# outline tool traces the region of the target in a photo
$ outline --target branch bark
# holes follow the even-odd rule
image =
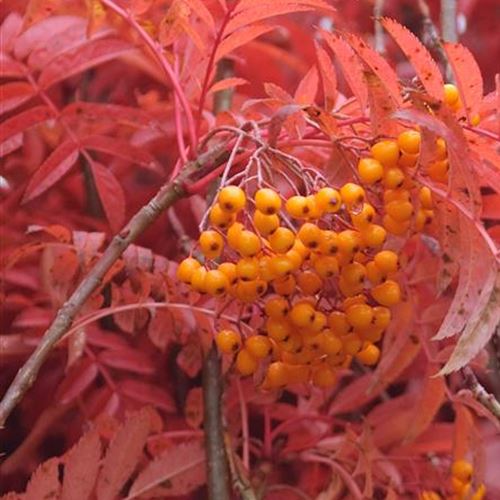
[[[442,36],[444,41],[456,43],[458,41],[457,24],[457,0],[441,0],[441,26]]]
[[[93,268],[57,313],[55,318],[41,340],[37,347],[17,374],[0,403],[0,428],[4,426],[7,419],[12,411],[35,381],[40,369],[55,345],[71,327],[74,319],[82,307],[89,298],[99,287],[105,275],[126,249],[140,235],[158,218],[161,213],[181,198],[188,195],[187,186],[198,177],[207,171],[211,171],[223,163],[228,158],[227,145],[219,145],[186,164],[177,177],[172,181],[164,185],[150,201],[136,213],[120,233],[115,236]]]
[[[462,371],[465,379],[465,383],[472,393],[475,399],[480,403],[496,417],[500,422],[500,402],[481,385],[474,372],[470,367],[465,367]]]
[[[381,54],[385,54],[385,47],[384,30],[381,24],[380,19],[382,18],[384,9],[384,4],[385,0],[375,0],[373,9],[374,23],[374,47],[377,52]]]

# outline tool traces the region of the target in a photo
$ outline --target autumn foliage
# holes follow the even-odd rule
[[[220,404],[206,383],[209,352],[220,365],[222,427],[219,451],[229,472],[232,499],[500,499],[500,273],[500,78],[492,67],[494,45],[478,27],[476,2],[459,2],[460,14],[469,24],[458,44],[436,39],[417,3],[387,0],[374,42],[371,2],[312,0],[149,0],[7,1],[2,7],[0,31],[0,151],[2,306],[0,405],[0,494],[9,499],[214,498],[208,463],[217,460],[204,438],[212,428],[205,408]],[[22,385],[15,376],[24,365],[27,375]],[[34,355],[40,362],[40,370],[29,367]],[[440,2],[430,2],[434,19]]]

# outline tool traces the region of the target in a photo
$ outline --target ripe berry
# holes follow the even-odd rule
[[[385,212],[398,222],[406,221],[410,219],[413,213],[413,206],[411,202],[407,201],[393,201],[385,205]]]
[[[234,263],[230,262],[223,262],[225,263],[221,263],[218,267],[218,270],[225,274],[231,286],[232,285],[238,280],[236,269],[236,265]]]
[[[307,270],[298,274],[297,279],[297,283],[302,292],[306,295],[316,295],[321,289],[323,285],[323,281],[318,274],[312,271]]]
[[[349,323],[352,327],[361,330],[367,328],[372,322],[374,316],[372,307],[366,304],[355,304],[346,309],[346,316]]]
[[[325,211],[325,210],[320,207],[314,195],[310,195],[306,197],[306,203],[308,208],[307,219],[311,220],[318,219],[322,216]]]
[[[286,319],[268,318],[265,327],[268,334],[273,340],[277,341],[281,341],[287,338],[292,332],[291,327],[289,323]]]
[[[402,187],[405,181],[405,177],[404,173],[401,169],[396,167],[392,167],[385,171],[383,181],[384,187],[387,189],[396,189]]]
[[[238,237],[238,243],[236,248],[240,255],[244,257],[251,257],[256,255],[260,251],[261,247],[261,241],[259,237],[254,233],[250,231],[246,230],[242,230]]]
[[[288,383],[287,365],[281,361],[275,361],[268,366],[263,384],[263,388],[268,389],[275,389],[283,387]]]
[[[384,191],[383,198],[384,204],[387,204],[393,201],[410,201],[411,197],[409,191],[405,189],[388,189]]]
[[[253,280],[251,281],[240,281],[236,284],[234,289],[234,293],[237,299],[243,302],[248,303],[252,303],[258,299],[259,295],[258,286],[262,287],[262,283],[258,280]]]
[[[435,149],[435,156],[437,160],[443,160],[447,158],[447,147],[446,143],[443,138],[439,138],[436,140]]]
[[[278,215],[274,214],[270,215],[266,215],[258,210],[255,210],[253,217],[253,222],[255,227],[259,232],[262,236],[267,236],[273,233],[279,226],[279,219]]]
[[[388,250],[384,250],[377,253],[374,257],[374,261],[377,266],[381,271],[385,273],[390,273],[398,271],[398,254],[392,251]]]
[[[192,272],[190,285],[193,289],[201,293],[206,293],[207,289],[206,288],[206,280],[207,270],[203,267],[199,267]]]
[[[376,214],[375,210],[372,205],[368,204],[369,203],[364,203],[360,211],[356,212],[351,212],[350,214],[352,223],[356,229],[360,230],[364,228],[369,224],[372,223]]]
[[[366,272],[366,276],[372,285],[377,285],[386,279],[386,275],[372,260],[365,265]]]
[[[325,187],[316,192],[315,199],[317,204],[321,211],[328,213],[335,213],[340,209],[341,205],[341,196],[339,192],[335,189],[330,187]]]
[[[285,253],[289,251],[293,246],[295,241],[295,234],[290,229],[283,227],[278,227],[269,237],[268,239],[272,249],[278,253]]]
[[[392,167],[396,165],[399,158],[400,150],[397,142],[392,140],[384,140],[378,142],[371,147],[371,152],[373,157],[381,163],[385,167]]]
[[[385,214],[383,218],[383,226],[389,233],[400,236],[404,234],[408,231],[410,225],[410,221],[399,222],[395,220],[389,215]]]
[[[281,278],[287,276],[292,272],[294,267],[292,262],[289,258],[284,255],[274,255],[270,261],[270,267],[271,271],[276,278]]]
[[[320,311],[315,311],[315,313],[313,321],[309,328],[311,332],[318,333],[324,329],[326,327],[327,323],[327,316],[323,313]]]
[[[257,279],[259,275],[259,260],[254,257],[247,257],[239,260],[236,265],[236,274],[239,279],[243,281],[249,281]]]
[[[359,361],[365,365],[370,366],[375,365],[378,361],[380,357],[380,350],[377,346],[372,343],[367,342],[363,347],[355,356]]]
[[[386,239],[386,230],[381,226],[377,224],[370,224],[365,228],[361,232],[363,244],[368,247],[372,248],[376,248],[382,246]]]
[[[211,270],[207,272],[205,279],[205,286],[206,292],[213,296],[220,296],[224,294],[228,291],[230,284],[228,279],[226,275],[222,272],[218,270]]]
[[[363,283],[351,283],[346,280],[344,276],[340,276],[338,283],[338,287],[342,294],[346,297],[351,297],[357,295],[363,291]]]
[[[319,334],[320,338],[319,341],[320,349],[324,354],[329,355],[334,355],[339,353],[342,349],[342,343],[340,339],[330,330],[326,330]]]
[[[231,354],[235,352],[240,348],[241,344],[241,337],[239,333],[233,330],[226,329],[218,332],[215,339],[219,351],[225,354]]]
[[[429,490],[426,490],[421,493],[419,497],[419,500],[442,500],[441,496],[437,493],[433,491]]]
[[[469,482],[463,482],[457,478],[453,476],[451,478],[451,487],[454,492],[458,497],[458,498],[462,499],[469,498],[469,494],[471,489],[471,483]]]
[[[260,278],[266,281],[270,281],[276,278],[276,277],[272,269],[271,263],[272,261],[270,256],[263,256],[259,258],[259,274]]]
[[[297,195],[298,196],[293,196],[288,199],[285,204],[285,208],[287,212],[291,217],[299,219],[302,218],[307,217],[310,209],[308,205],[306,197]]]
[[[474,113],[470,118],[470,124],[475,127],[475,126],[479,125],[481,121],[481,117],[479,113]]]
[[[291,295],[294,293],[296,286],[296,281],[293,275],[289,275],[284,278],[279,278],[272,281],[274,291],[279,295],[286,296]]]
[[[255,204],[257,209],[263,213],[268,215],[275,214],[280,211],[281,205],[281,201],[280,197],[277,192],[272,189],[267,188],[263,188],[258,190],[255,194]]]
[[[473,472],[473,467],[470,463],[465,460],[457,460],[452,463],[451,472],[453,476],[463,482],[470,482]]]
[[[222,252],[223,248],[223,239],[221,235],[215,231],[211,230],[207,230],[202,232],[199,238],[200,249],[204,256],[209,259],[214,259],[220,256]]]
[[[418,209],[415,219],[415,227],[416,231],[422,231],[425,227],[425,226],[429,224],[433,221],[434,215],[434,214],[433,210]]]
[[[211,209],[209,213],[209,220],[212,225],[222,230],[226,229],[233,223],[235,219],[235,215],[226,211],[225,212],[217,202]]]
[[[307,258],[310,254],[310,250],[304,245],[300,239],[296,238],[294,244],[292,248],[292,250],[296,252],[301,256],[303,260]]]
[[[235,365],[238,372],[243,376],[247,376],[253,374],[257,369],[259,365],[258,360],[253,356],[245,349],[241,349],[238,353]]]
[[[427,169],[427,173],[431,179],[435,180],[435,181],[444,183],[447,182],[448,178],[449,163],[447,159],[441,160],[432,162],[428,164]]]
[[[377,327],[373,326],[371,327],[359,332],[359,335],[362,340],[368,342],[373,343],[378,342],[382,339],[384,331],[384,329],[380,327]]]
[[[315,319],[315,309],[310,303],[306,302],[299,302],[293,306],[289,314],[290,319],[295,326],[303,328],[310,327],[313,323]]]
[[[365,295],[361,293],[354,296],[349,297],[343,300],[342,304],[341,305],[342,310],[346,311],[347,309],[353,305],[358,304],[366,304],[367,301]]]
[[[337,258],[333,256],[329,255],[322,255],[318,256],[313,265],[314,269],[319,277],[326,279],[334,276],[339,273],[339,264]]]
[[[266,301],[265,308],[265,312],[268,317],[276,319],[281,319],[285,318],[288,314],[290,308],[289,304],[287,300],[281,297],[272,297]]]
[[[331,367],[326,364],[322,364],[314,369],[312,376],[312,381],[315,386],[323,388],[327,388],[333,386],[336,381],[336,373]]]
[[[476,491],[474,493],[471,498],[471,500],[483,500],[486,494],[486,488],[484,484],[482,482],[478,487]]]
[[[287,252],[286,252],[285,256],[289,261],[291,264],[294,271],[299,269],[301,266],[304,260],[300,253],[292,248],[292,249]]]
[[[199,268],[201,264],[195,259],[191,257],[188,257],[181,261],[177,269],[176,275],[178,280],[184,283],[189,284],[191,281],[192,275],[195,270]]]
[[[331,255],[335,255],[338,251],[339,247],[338,246],[338,235],[336,232],[329,230],[323,230],[321,234],[321,238],[319,250],[322,254]]]
[[[357,333],[349,333],[349,334],[342,336],[341,339],[343,346],[343,352],[348,355],[354,356],[356,354],[361,350],[362,346],[362,341],[360,337]]]
[[[417,164],[419,158],[419,154],[409,155],[411,154],[402,153],[398,161],[398,167],[402,168],[403,169],[413,169]]]
[[[383,165],[377,160],[373,158],[362,158],[358,163],[358,172],[361,180],[368,184],[373,184],[379,181],[383,178],[384,170]]]
[[[295,353],[300,351],[302,349],[303,345],[302,337],[297,333],[291,333],[287,338],[283,340],[278,342],[278,348],[283,352]]]
[[[400,302],[401,298],[401,292],[400,287],[398,283],[392,280],[388,280],[383,283],[371,289],[371,293],[372,297],[380,304],[384,306],[392,306]]]
[[[425,209],[432,209],[433,207],[432,193],[430,189],[428,187],[424,186],[420,188],[419,193],[419,200],[422,208]]]
[[[338,233],[338,241],[339,251],[345,254],[351,255],[357,252],[361,248],[362,240],[361,235],[359,231],[351,230],[345,230]]]
[[[397,141],[399,147],[402,152],[411,155],[415,155],[419,153],[420,149],[421,139],[421,135],[419,131],[413,130],[406,130],[399,135]]]
[[[340,194],[343,202],[347,207],[351,206],[355,204],[361,204],[365,199],[365,192],[363,188],[357,184],[353,183],[345,183],[340,190]]]
[[[352,328],[348,322],[347,318],[345,313],[340,311],[332,311],[328,317],[328,324],[331,329],[335,335],[340,336],[345,335],[350,332]]]
[[[239,239],[240,235],[244,228],[243,224],[242,224],[238,222],[234,222],[229,228],[227,232],[227,240],[228,244],[231,248],[236,250],[238,247]]]
[[[287,375],[289,384],[293,384],[306,383],[309,381],[311,374],[311,370],[309,366],[303,364],[295,365],[287,364],[286,367]]]
[[[246,203],[246,196],[243,190],[237,186],[226,186],[219,192],[218,199],[218,203],[223,211],[231,213],[235,213],[243,209]]]
[[[447,105],[451,107],[455,105],[459,100],[460,96],[458,89],[455,85],[449,83],[444,85],[444,101]]]
[[[267,336],[261,335],[252,335],[246,339],[245,344],[245,348],[250,354],[256,358],[261,359],[266,357],[272,353],[272,346],[271,342]]]
[[[318,226],[312,223],[307,222],[302,225],[297,234],[297,236],[304,245],[308,248],[312,250],[319,248],[322,232]]]
[[[357,262],[353,262],[342,267],[341,272],[341,276],[348,284],[353,285],[363,284],[366,274],[365,266]]]
[[[391,319],[391,310],[386,307],[381,306],[377,306],[373,308],[373,324],[378,328],[386,329],[389,324]]]

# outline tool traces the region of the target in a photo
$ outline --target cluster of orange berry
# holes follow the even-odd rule
[[[454,493],[448,497],[451,500],[463,500],[467,499],[472,500],[483,500],[486,493],[486,488],[483,483],[479,485],[473,493],[472,488],[472,484],[473,466],[467,460],[458,460],[453,462],[451,469],[451,489]],[[423,491],[420,496],[420,500],[442,500],[441,495],[434,491]]]

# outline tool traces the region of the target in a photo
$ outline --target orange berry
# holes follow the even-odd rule
[[[319,249],[320,252],[327,255],[335,255],[338,250],[338,235],[336,232],[329,230],[323,230],[321,233],[321,239]]]
[[[272,318],[268,318],[265,327],[268,334],[273,340],[278,341],[282,341],[286,339],[290,335],[292,331],[289,322],[285,319]]]
[[[373,158],[362,158],[358,163],[358,171],[360,179],[364,182],[368,184],[373,184],[379,181],[383,178],[384,170],[383,165],[377,160]]]
[[[309,327],[312,325],[315,319],[315,309],[310,303],[306,302],[299,302],[293,306],[289,314],[290,319],[294,325],[302,328]]]
[[[360,337],[357,333],[350,333],[345,335],[340,338],[342,342],[343,348],[343,353],[353,356],[359,352],[362,347],[362,341]]]
[[[425,226],[430,224],[433,220],[434,216],[434,214],[433,210],[418,209],[415,219],[415,227],[416,231],[422,231],[425,227]]]
[[[201,232],[199,239],[199,243],[200,249],[204,256],[209,259],[213,259],[218,257],[221,255],[223,248],[223,239],[221,235],[215,231],[211,230]]]
[[[299,352],[302,348],[302,337],[297,333],[291,333],[287,338],[283,340],[278,342],[278,348],[283,352],[287,352],[294,353]]]
[[[259,272],[260,278],[266,281],[270,281],[276,278],[272,268],[272,260],[270,256],[264,256],[259,258]]]
[[[395,220],[389,215],[385,214],[383,218],[383,226],[389,233],[400,236],[404,234],[408,231],[410,225],[410,221],[399,222]]]
[[[202,265],[195,259],[191,257],[189,257],[182,260],[179,265],[176,272],[176,276],[178,280],[184,283],[189,284],[191,280],[193,272]]]
[[[266,188],[262,188],[257,191],[254,198],[256,207],[259,211],[263,213],[268,215],[275,214],[280,211],[281,205],[281,201],[280,197],[277,192],[272,189]]]
[[[475,127],[475,126],[479,125],[481,121],[481,117],[479,113],[475,113],[471,115],[470,120],[470,124]]]
[[[278,253],[285,253],[289,251],[293,247],[295,240],[295,234],[290,229],[283,227],[278,227],[269,237],[268,239],[272,249]]]
[[[352,326],[348,323],[347,318],[345,313],[340,311],[332,311],[328,317],[328,324],[331,329],[335,335],[340,336],[345,335],[351,331],[352,331]]]
[[[324,187],[317,192],[315,196],[316,203],[322,212],[331,213],[335,213],[340,209],[342,200],[340,193],[336,189],[329,187]]]
[[[361,248],[362,240],[360,231],[350,230],[345,230],[338,233],[338,241],[339,251],[343,253],[351,255],[357,252]]]
[[[235,215],[228,212],[224,211],[217,202],[211,209],[209,213],[209,219],[210,223],[218,228],[223,230],[228,228],[235,220]]]
[[[218,270],[225,274],[228,279],[230,285],[236,283],[237,279],[238,279],[236,271],[236,266],[234,263],[230,262],[223,262],[225,263],[221,263],[218,267]]]
[[[375,365],[378,361],[380,357],[380,350],[377,346],[372,343],[367,342],[359,352],[355,355],[356,359],[365,365],[370,366]]]
[[[253,216],[253,223],[255,227],[261,235],[266,236],[271,234],[278,229],[280,223],[278,215],[274,214],[268,215],[256,210]]]
[[[365,228],[361,232],[363,242],[365,246],[372,248],[376,248],[381,246],[385,243],[386,237],[386,230],[381,226],[377,224],[370,224]]]
[[[398,271],[398,263],[399,259],[398,254],[392,251],[388,250],[383,250],[374,255],[374,261],[377,266],[381,271],[385,273],[390,273]]]
[[[459,101],[460,97],[460,95],[458,89],[454,84],[449,84],[449,83],[444,85],[444,101],[446,105],[450,106],[450,107],[454,105]]]
[[[392,167],[396,165],[398,161],[400,152],[399,147],[397,142],[393,140],[384,140],[378,142],[371,147],[371,152],[373,157],[377,160],[385,167]]]
[[[447,159],[442,160],[434,161],[427,165],[427,173],[431,179],[435,180],[435,181],[444,183],[447,182],[448,178],[449,163]]]
[[[287,212],[291,217],[299,219],[307,216],[309,212],[310,208],[307,201],[306,197],[297,195],[298,196],[293,196],[288,199],[285,204],[285,208]]]
[[[353,285],[357,285],[363,283],[366,276],[366,270],[364,265],[357,262],[353,262],[342,267],[341,272],[341,278],[345,280],[347,284]]]
[[[311,332],[317,333],[321,331],[326,327],[327,323],[327,316],[323,313],[319,311],[315,311],[315,313],[313,321],[309,328]]]
[[[367,279],[371,282],[372,285],[377,285],[386,279],[385,273],[375,264],[372,260],[365,265]]]
[[[384,331],[384,329],[379,327],[371,327],[369,328],[358,332],[359,335],[362,340],[365,341],[372,343],[378,342],[382,339]]]
[[[251,281],[240,281],[236,284],[234,289],[234,293],[237,299],[243,302],[248,303],[254,302],[258,299],[259,295],[259,286],[262,287],[262,283],[258,280],[253,280]]]
[[[285,296],[292,295],[295,291],[296,285],[296,281],[293,275],[289,275],[284,278],[275,279],[272,284],[275,292],[279,295]]]
[[[333,334],[331,330],[325,330],[318,335],[320,336],[319,342],[320,348],[323,353],[327,355],[335,355],[339,353],[342,349],[342,343],[339,337]]]
[[[319,248],[321,240],[322,232],[318,226],[312,223],[307,222],[302,225],[297,234],[297,236],[304,245],[308,248],[313,250]]]
[[[486,494],[486,488],[484,484],[482,482],[478,487],[476,491],[474,493],[471,498],[471,500],[483,500]]]
[[[346,311],[350,306],[357,304],[366,304],[367,301],[365,295],[360,293],[354,296],[349,297],[343,300],[342,304],[341,305],[342,310]]]
[[[421,133],[415,130],[406,130],[399,135],[397,141],[399,147],[402,152],[411,155],[416,155],[420,152],[421,137]]]
[[[323,281],[318,274],[312,271],[307,270],[302,272],[297,275],[297,283],[302,292],[306,295],[316,295],[321,289],[323,285]]]
[[[307,258],[310,254],[310,250],[299,240],[301,239],[296,238],[294,244],[292,248],[292,251],[296,252],[301,256],[303,260]]]
[[[415,168],[418,162],[419,156],[418,154],[410,155],[411,154],[402,153],[399,159],[398,163],[398,167],[402,168],[403,169],[411,169]],[[408,176],[405,180],[405,183],[408,183],[410,179]]]
[[[230,284],[228,279],[226,275],[222,272],[218,270],[211,270],[207,272],[205,279],[205,286],[206,292],[213,296],[219,296],[224,295],[228,291]]]
[[[447,147],[446,142],[441,138],[437,138],[435,146],[435,150],[436,160],[443,160],[447,158]]]
[[[338,287],[342,294],[346,297],[351,297],[357,295],[363,291],[363,283],[355,284],[357,283],[351,283],[346,280],[344,276],[340,276],[338,283]]]
[[[285,257],[289,260],[292,265],[292,268],[294,271],[299,269],[303,263],[304,260],[300,253],[292,248],[292,249],[287,252],[286,251]]]
[[[463,482],[470,482],[473,472],[473,468],[472,464],[465,460],[457,460],[453,462],[451,469],[451,475]]]
[[[215,338],[215,341],[219,351],[225,354],[232,354],[240,348],[241,344],[241,337],[239,333],[233,330],[226,329],[218,332]]]
[[[207,270],[203,267],[199,267],[192,272],[190,285],[193,289],[201,293],[206,293],[207,289],[206,288],[206,282]]]
[[[246,257],[239,260],[236,265],[236,275],[240,280],[245,281],[249,281],[257,279],[259,275],[259,260],[254,257]]]
[[[386,307],[381,306],[377,306],[373,308],[373,324],[378,328],[386,329],[389,324],[391,320],[391,310]]]
[[[388,280],[383,283],[371,289],[371,294],[375,301],[384,306],[393,306],[401,301],[401,292],[400,287],[398,283],[392,280]]]
[[[451,478],[451,487],[453,491],[457,494],[460,499],[461,500],[467,498],[469,498],[469,494],[471,487],[471,483],[469,482],[464,482],[457,478],[453,476]]]
[[[252,335],[246,339],[245,344],[245,349],[253,356],[258,359],[264,358],[268,356],[272,353],[272,346],[271,342],[267,336],[261,335]]]
[[[306,203],[308,208],[307,219],[311,220],[315,219],[319,219],[323,214],[325,210],[322,209],[317,202],[317,201],[314,195],[310,195],[306,197]]]
[[[288,383],[291,384],[306,383],[309,381],[311,374],[311,370],[309,366],[303,364],[293,365],[287,364],[286,368],[288,379]]]
[[[326,279],[334,276],[339,273],[339,266],[338,262],[336,258],[330,255],[321,255],[315,260],[313,265],[314,269],[319,277]]]
[[[229,228],[227,232],[227,240],[228,244],[231,248],[236,250],[238,247],[239,239],[240,235],[244,228],[243,224],[242,224],[238,222],[234,222]]]
[[[395,189],[399,188],[403,186],[405,181],[405,177],[404,173],[400,168],[396,167],[392,167],[385,171],[383,181],[384,187],[387,189]]]
[[[251,257],[256,255],[260,251],[261,247],[261,241],[259,237],[254,233],[250,231],[246,230],[242,230],[238,237],[238,243],[236,249],[242,257]]]
[[[360,230],[364,228],[371,223],[372,223],[374,218],[376,214],[375,210],[372,205],[368,204],[369,203],[364,203],[360,211],[356,212],[351,212],[350,214],[352,223],[356,229]]]
[[[238,353],[235,365],[238,372],[243,376],[247,376],[253,374],[257,369],[259,365],[258,361],[255,357],[251,355],[249,351],[245,349],[241,349]]]
[[[315,332],[309,331],[304,334],[303,335],[303,348],[306,349],[316,352],[320,349],[320,342],[321,338],[317,331]]]
[[[385,205],[385,212],[398,222],[406,221],[410,219],[413,213],[413,206],[411,202],[407,201],[392,201]]]
[[[433,203],[432,194],[431,190],[428,187],[424,186],[420,188],[419,193],[419,200],[422,208],[425,209],[432,209],[433,207]]]
[[[429,490],[425,491],[423,491],[419,496],[419,500],[441,500],[441,496],[437,493],[433,491]]]
[[[281,278],[286,276],[290,274],[293,270],[294,266],[291,260],[287,256],[281,255],[276,255],[271,258],[270,265],[271,271],[276,278]]]
[[[365,192],[363,188],[357,184],[353,183],[345,183],[340,190],[340,194],[343,202],[348,207],[356,204],[360,204],[364,202],[365,198]]]
[[[227,212],[231,213],[235,213],[243,209],[246,203],[246,196],[244,192],[240,187],[236,186],[227,186],[222,188],[218,195],[217,201],[221,209]]]
[[[388,189],[384,191],[383,200],[385,205],[393,201],[410,201],[411,197],[409,191],[405,189]]]
[[[263,387],[267,389],[275,389],[283,387],[288,383],[288,377],[287,368],[286,364],[281,361],[275,361],[268,366],[263,384]]]
[[[332,387],[335,383],[337,378],[335,371],[331,367],[326,364],[323,364],[313,369],[312,380],[313,384],[318,387],[325,388]]]
[[[346,316],[349,323],[352,327],[361,330],[369,327],[372,322],[374,316],[372,307],[366,304],[355,304],[346,309]]]
[[[272,297],[266,301],[265,306],[265,312],[268,317],[276,319],[284,319],[288,315],[290,308],[289,304],[287,300],[281,297]]]

